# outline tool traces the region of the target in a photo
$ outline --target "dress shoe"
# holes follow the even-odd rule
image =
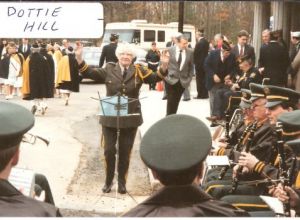
[[[190,101],[192,99],[188,98],[187,99],[183,99],[183,101]]]
[[[218,123],[212,122],[210,126],[211,127],[215,127],[219,125]]]
[[[121,184],[119,184],[118,187],[118,193],[123,194],[125,194],[127,191],[125,185]]]
[[[105,184],[102,189],[102,192],[105,193],[109,193],[110,192],[113,185],[112,183],[110,184]]]
[[[217,121],[218,119],[218,117],[216,116],[209,116],[211,117],[206,117],[207,120],[213,122]]]

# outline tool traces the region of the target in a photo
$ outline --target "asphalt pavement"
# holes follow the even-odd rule
[[[101,96],[105,96],[105,85],[90,83],[86,83],[80,85],[81,93],[73,93],[68,106],[64,106],[64,100],[56,97],[48,100],[48,104],[49,108],[44,116],[37,114],[34,127],[30,132],[46,138],[50,140],[49,147],[38,141],[36,145],[21,144],[21,159],[18,166],[24,168],[31,169],[38,173],[42,173],[47,176],[54,195],[56,206],[62,209],[64,214],[68,216],[117,216],[133,207],[138,203],[146,199],[152,192],[151,184],[153,180],[147,169],[139,157],[139,145],[141,138],[150,126],[165,116],[166,112],[166,100],[162,100],[163,92],[155,91],[149,91],[147,84],[143,86],[140,94],[144,123],[140,127],[136,138],[131,157],[131,162],[129,170],[127,187],[129,194],[122,195],[116,194],[114,187],[111,193],[102,195],[101,188],[104,183],[103,149],[100,147],[101,129],[98,122],[99,102],[90,97],[97,98],[97,91],[100,91]],[[202,120],[209,125],[205,118],[209,113],[209,104],[208,99],[193,99],[192,97],[196,96],[196,89],[195,80],[193,80],[191,86],[191,101],[181,101],[179,105],[178,114],[185,114],[192,115]],[[30,102],[25,101],[18,97],[9,101],[20,104],[30,109]],[[5,101],[3,95],[0,95],[0,101]]]

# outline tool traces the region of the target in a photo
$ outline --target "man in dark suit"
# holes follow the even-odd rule
[[[153,125],[145,134],[142,140],[140,151],[141,157],[144,162],[151,170],[155,178],[159,180],[163,185],[162,189],[154,194],[149,198],[128,212],[123,215],[126,217],[212,217],[222,217],[229,216],[233,217],[242,216],[249,216],[246,212],[225,203],[213,199],[198,187],[203,173],[203,162],[210,150],[211,142],[211,138],[210,131],[203,122],[194,117],[186,115],[172,115],[162,119]],[[172,136],[172,140],[166,137]]]
[[[273,85],[282,86],[286,86],[287,82],[287,69],[289,65],[289,55],[287,49],[286,49],[278,43],[276,35],[276,32],[271,32],[270,35],[270,40],[269,44],[263,47],[261,47],[260,54],[259,63],[260,71],[263,75],[264,78],[270,78],[269,84]]]
[[[237,59],[245,55],[248,55],[252,60],[254,64],[255,62],[255,55],[254,48],[248,44],[249,34],[247,31],[243,30],[242,30],[238,33],[237,38],[237,46],[236,44],[232,50],[233,55],[234,54]]]
[[[178,42],[176,46],[168,49],[169,59],[164,65],[164,72],[169,73],[165,79],[165,83],[167,94],[167,115],[176,114],[181,97],[185,89],[187,89],[189,86],[193,76],[193,52],[188,46],[188,39],[183,35],[177,37]]]
[[[115,53],[118,43],[118,35],[114,34],[111,34],[110,40],[110,44],[106,45],[103,47],[99,63],[99,67],[102,67],[105,61],[107,63],[110,62],[114,62],[114,63],[118,62],[118,58],[117,58]]]
[[[213,122],[220,118],[216,117],[218,109],[216,109],[214,104],[216,101],[214,100],[216,96],[217,91],[221,89],[229,90],[229,86],[226,84],[234,75],[237,69],[235,56],[231,52],[231,47],[227,41],[223,41],[222,48],[211,51],[205,60],[204,64],[205,74],[206,72],[205,83],[207,90],[208,88],[210,103],[210,111],[211,117],[206,118]],[[211,126],[215,126],[214,122]]]
[[[205,87],[205,76],[204,65],[204,61],[208,54],[209,44],[209,43],[204,37],[204,32],[205,31],[201,30],[197,33],[199,35],[199,39],[195,46],[194,53],[194,59],[196,74],[197,95],[195,98],[198,99],[204,99],[208,98],[208,92],[206,88]]]
[[[22,44],[20,46],[19,44],[18,53],[19,53],[23,54],[24,58],[24,60],[26,60],[28,56],[29,56],[31,52],[30,47],[31,49],[31,45],[28,43],[28,39],[27,38],[23,38],[22,40]]]

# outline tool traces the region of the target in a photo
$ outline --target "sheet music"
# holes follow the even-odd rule
[[[34,195],[34,184],[35,182],[34,177],[34,173],[32,170],[19,168],[13,167],[9,177],[8,180],[15,188],[19,190],[26,196],[33,197]]]
[[[118,103],[118,96],[116,96],[108,97],[110,96],[100,99],[100,103],[101,109],[100,115],[109,116],[117,116],[118,110],[117,112],[116,106]],[[120,96],[120,106],[121,104],[120,112],[120,116],[124,116],[128,114],[128,97],[122,96]]]
[[[213,156],[209,155],[208,157],[207,155],[206,161],[206,165],[209,166],[229,166],[230,164],[228,157],[226,155],[224,156]]]
[[[260,196],[261,199],[273,210],[276,214],[280,214],[284,215],[284,209],[283,204],[278,198],[267,196]]]

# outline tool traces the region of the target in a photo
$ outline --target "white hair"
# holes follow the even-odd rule
[[[133,54],[132,55],[132,57],[135,58],[136,56],[136,54],[134,46],[132,44],[124,43],[119,43],[116,49],[116,52],[115,53],[118,59],[119,59],[120,55],[123,53]]]

